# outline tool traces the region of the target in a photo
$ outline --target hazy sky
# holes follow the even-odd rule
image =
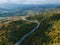
[[[11,3],[22,4],[48,4],[52,3],[55,4],[59,4],[60,2],[60,0],[0,0],[0,3]]]

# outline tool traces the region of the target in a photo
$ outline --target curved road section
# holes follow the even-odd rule
[[[26,34],[21,38],[20,39],[19,41],[14,44],[16,45],[20,45],[25,39],[27,37],[30,35],[39,27],[40,23],[37,21],[27,20],[26,18],[22,17],[20,18],[23,20],[25,20],[31,22],[37,23],[37,26],[33,29],[31,30],[33,31],[31,31]]]

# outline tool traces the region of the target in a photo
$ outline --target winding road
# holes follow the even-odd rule
[[[28,20],[22,16],[21,19],[24,20],[31,22],[33,22],[37,24],[37,26],[33,29],[31,30],[33,31],[31,31],[26,34],[21,38],[20,39],[19,41],[14,44],[16,45],[20,45],[25,39],[27,37],[33,33],[40,25],[40,23],[38,21]]]

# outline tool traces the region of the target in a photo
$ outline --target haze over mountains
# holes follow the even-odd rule
[[[8,4],[10,3],[6,4],[8,3],[2,3],[4,4],[0,4],[0,17],[3,16],[12,16],[19,15],[23,16],[21,15],[26,15],[28,11],[32,11],[33,12],[37,11],[40,12],[41,10],[38,11],[37,8],[39,9],[42,8],[55,8],[60,7],[60,5],[58,4],[42,4],[44,5],[36,4]]]

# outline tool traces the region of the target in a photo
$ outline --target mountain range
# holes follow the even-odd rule
[[[0,17],[3,16],[10,16],[21,15],[22,16],[23,15],[27,15],[28,11],[37,12],[41,11],[38,9],[43,8],[43,9],[46,8],[60,8],[60,5],[55,4],[57,5],[53,4],[54,5],[50,4],[41,5],[37,4],[39,5],[35,4],[37,5],[31,4],[0,4]]]

